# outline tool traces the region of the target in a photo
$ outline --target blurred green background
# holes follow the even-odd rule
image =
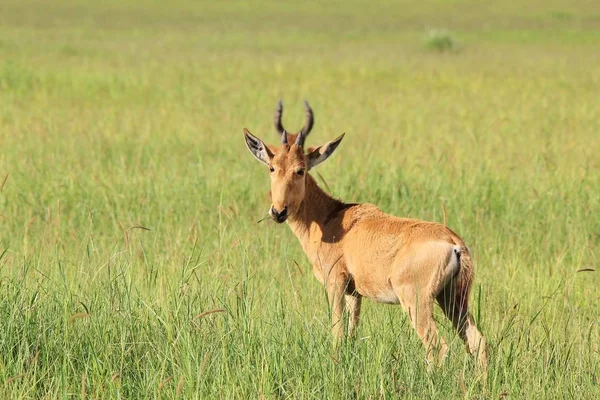
[[[0,8],[0,394],[6,398],[506,398],[597,398],[600,393],[599,251],[600,232],[600,107],[600,4],[596,1],[380,1],[279,2],[273,1],[1,1]],[[436,313],[443,334],[451,343],[451,354],[443,368],[427,373],[424,351],[401,308],[365,302],[358,340],[335,351],[330,346],[327,299],[290,228],[260,221],[268,210],[268,173],[246,151],[241,132],[244,127],[268,142],[277,142],[271,117],[278,99],[284,100],[284,126],[295,131],[303,124],[302,99],[310,101],[317,122],[306,144],[315,146],[347,132],[335,156],[317,169],[334,195],[350,202],[370,202],[388,213],[442,222],[445,206],[449,226],[463,237],[475,255],[476,275],[472,299],[477,321],[492,348],[490,370],[486,380],[476,371],[449,323]]]

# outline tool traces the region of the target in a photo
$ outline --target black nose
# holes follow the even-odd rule
[[[277,211],[272,205],[271,212],[272,216],[274,220],[280,223],[284,222],[287,219],[288,215],[288,210],[286,205],[281,211]]]

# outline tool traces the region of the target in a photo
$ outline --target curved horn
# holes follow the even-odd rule
[[[278,134],[282,135],[283,134],[285,129],[284,128],[282,124],[283,105],[281,100],[279,100],[277,104],[277,105],[274,116],[274,120],[273,120],[276,131],[277,130]]]
[[[281,136],[281,142],[283,145],[287,145],[288,143],[288,138],[287,133],[284,129],[283,132]]]
[[[304,102],[306,113],[305,125],[302,129],[304,136],[308,135],[312,129],[314,124],[314,116],[313,111],[308,103],[305,99]]]
[[[299,146],[303,148],[306,136],[302,129],[298,134],[297,136],[294,144]]]

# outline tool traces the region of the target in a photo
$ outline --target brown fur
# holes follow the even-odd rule
[[[308,173],[298,174],[301,169],[307,171],[315,164],[324,161],[341,141],[341,137],[305,155],[299,146],[282,145],[278,150],[264,153],[271,171],[272,210],[288,209],[287,222],[299,240],[312,265],[315,276],[326,288],[332,309],[333,333],[336,343],[343,335],[342,317],[344,309],[350,311],[349,334],[353,336],[359,322],[361,301],[363,296],[384,303],[401,304],[409,315],[412,325],[423,342],[430,360],[441,360],[446,354],[448,347],[444,339],[440,337],[433,316],[433,304],[437,302],[465,342],[470,353],[478,358],[480,365],[487,366],[486,344],[468,309],[468,299],[474,272],[469,250],[458,235],[442,224],[392,216],[384,213],[372,204],[348,204],[333,198],[323,191]]]

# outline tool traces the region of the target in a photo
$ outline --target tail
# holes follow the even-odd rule
[[[461,246],[457,257],[459,257],[460,267],[455,281],[454,296],[454,304],[461,308],[459,310],[467,310],[474,273],[474,265],[468,248],[463,244]]]
[[[474,265],[468,248],[462,243],[458,243],[454,248],[454,253],[458,260],[459,264],[459,270],[452,279],[447,290],[443,290],[437,298],[444,312],[452,321],[460,336],[464,341],[470,354],[476,357],[479,364],[482,368],[487,368],[487,349],[485,340],[480,331],[478,330],[472,315],[469,311],[469,299],[474,273]]]
[[[468,248],[463,245],[461,249],[461,266],[456,283],[456,299],[461,309],[461,313],[465,319],[459,323],[464,324],[459,331],[464,338],[469,352],[477,359],[479,366],[486,370],[488,364],[487,345],[483,336],[476,325],[472,315],[468,310],[468,304],[474,273],[474,265]]]

